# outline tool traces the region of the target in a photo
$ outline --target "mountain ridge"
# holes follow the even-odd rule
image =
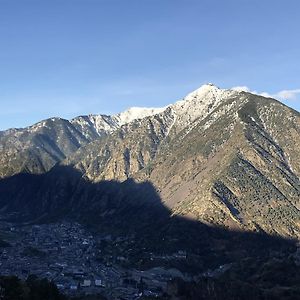
[[[151,114],[141,119],[136,119],[115,129],[111,132],[84,143],[57,161],[56,166],[69,167],[79,172],[81,177],[90,182],[98,183],[104,180],[124,182],[132,178],[138,182],[148,181],[152,183],[159,194],[165,206],[169,208],[172,214],[194,219],[205,223],[239,230],[262,231],[272,234],[294,238],[300,235],[299,213],[300,209],[298,200],[300,195],[299,169],[300,121],[299,114],[277,101],[249,93],[220,89],[208,83],[192,93],[182,100],[161,110],[158,114]],[[55,182],[52,192],[47,188],[39,193],[39,201],[52,201],[46,194],[64,194],[65,188],[62,183],[51,177]],[[12,201],[11,208],[18,208],[13,203],[22,196],[13,193],[2,197],[3,201]],[[68,193],[74,203],[80,203],[81,199],[80,193]],[[108,209],[104,205],[97,213],[106,214]],[[77,183],[70,179],[72,190],[76,191]],[[30,193],[36,194],[34,186]],[[23,182],[17,180],[17,185]]]
[[[61,161],[81,147],[101,137],[113,132],[122,126],[135,120],[143,118],[154,114],[164,109],[146,108],[131,108],[121,113],[112,116],[102,115],[97,115],[79,116],[69,120],[57,117],[46,119],[25,128],[13,128],[0,132],[0,153],[2,157],[0,161],[6,167],[0,168],[0,178],[10,176],[21,172],[40,173],[50,170],[53,166]],[[32,156],[30,162],[26,163],[26,157]]]
[[[17,129],[13,128],[0,132],[0,153],[2,157],[0,161],[5,167],[0,168],[0,177],[5,177],[22,172],[39,173],[43,173],[73,153],[78,149],[103,136],[110,134],[126,124],[162,113],[167,110],[172,110],[181,118],[183,123],[189,122],[200,114],[201,110],[193,115],[193,100],[200,98],[210,93],[220,94],[227,90],[221,90],[211,84],[207,84],[194,91],[184,98],[175,103],[162,108],[140,108],[134,107],[117,114],[111,116],[107,115],[95,115],[79,116],[69,120],[57,117],[46,119],[27,127]],[[190,103],[185,108],[190,107],[189,111],[180,114],[180,106],[184,103]],[[211,102],[214,97],[210,97]],[[26,160],[30,156],[30,161]]]

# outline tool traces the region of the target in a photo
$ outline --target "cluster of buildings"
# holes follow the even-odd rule
[[[123,265],[128,263],[128,255],[121,256],[118,250],[114,253],[113,249],[118,248],[118,244],[127,243],[126,238],[121,237],[114,241],[109,251],[102,250],[101,244],[106,244],[111,237],[95,236],[80,224],[67,222],[51,224],[18,226],[6,223],[0,222],[0,229],[5,231],[11,247],[0,248],[0,275],[15,275],[24,280],[30,275],[36,275],[40,278],[46,278],[54,282],[61,291],[69,295],[92,294],[102,294],[111,299],[138,299],[141,295],[160,296],[166,288],[167,282],[174,274],[159,268],[146,271],[140,271]],[[174,255],[181,260],[187,253],[181,252]]]

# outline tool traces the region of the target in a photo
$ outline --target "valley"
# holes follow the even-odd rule
[[[121,241],[133,244],[133,240],[128,237],[117,237],[114,241],[110,236],[96,237],[76,223],[62,223],[45,225],[28,225],[19,227],[14,224],[2,223],[1,229],[8,230],[10,237],[10,246],[3,249],[0,255],[0,267],[2,276],[9,276],[13,274],[24,281],[30,274],[53,281],[62,292],[71,296],[101,294],[109,298],[136,299],[140,294],[160,296],[166,288],[167,282],[179,274],[184,278],[180,271],[166,269],[157,267],[149,270],[141,270],[125,268],[123,261],[127,266],[131,264],[128,259],[129,253],[123,252],[121,247],[114,246]],[[102,243],[111,244],[111,250],[101,246]],[[151,257],[151,253],[145,251],[143,255]],[[175,254],[173,259],[179,259]]]

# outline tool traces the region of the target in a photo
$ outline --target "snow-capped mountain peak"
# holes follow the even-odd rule
[[[166,107],[160,108],[154,108],[136,107],[132,107],[127,110],[121,113],[117,114],[113,116],[117,121],[120,126],[131,122],[135,120],[142,119],[146,117],[158,114],[162,112],[166,109]]]
[[[203,85],[197,89],[190,93],[177,103],[186,102],[193,102],[194,99],[202,100],[204,101],[208,101],[213,100],[218,102],[229,95],[232,95],[235,91],[230,90],[226,89],[222,89],[218,87],[211,83],[209,83]]]
[[[109,116],[110,115],[94,115],[80,116],[75,118],[70,121],[76,128],[80,130],[86,138],[101,136],[104,134],[113,132],[125,124],[127,124],[135,120],[137,120],[160,113],[167,108],[152,108],[136,107],[132,107],[125,111],[124,112]]]
[[[199,88],[189,94],[181,100],[177,101],[174,105],[170,105],[175,112],[178,117],[177,119],[178,125],[181,128],[197,119],[198,117],[204,118],[223,101],[237,92],[232,90],[225,89],[221,89],[211,83],[203,85]]]
[[[233,90],[221,89],[211,83],[207,83],[190,93],[181,100],[178,101],[174,104],[159,108],[136,107],[132,107],[122,112],[111,116],[99,115],[93,115],[78,117],[70,121],[74,124],[78,124],[82,132],[86,132],[85,128],[91,128],[100,136],[105,132],[109,133],[114,131],[124,125],[132,122],[138,120],[164,112],[168,107],[177,117],[177,123],[180,129],[181,128],[199,118],[203,118],[223,101],[232,95],[239,92]]]

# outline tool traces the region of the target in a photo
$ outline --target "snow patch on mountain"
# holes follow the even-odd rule
[[[117,121],[120,126],[127,124],[135,120],[143,119],[143,118],[151,116],[158,114],[162,112],[166,109],[166,107],[160,108],[154,108],[136,107],[132,107],[127,110],[121,113],[117,114],[113,116]]]
[[[125,111],[111,116],[107,115],[96,115],[80,116],[73,119],[70,122],[74,125],[87,137],[89,136],[91,132],[99,136],[101,136],[106,133],[111,133],[116,130],[122,126],[131,122],[135,120],[139,120],[149,116],[155,115],[160,113],[166,109],[164,108],[150,108],[136,107],[132,107]]]
[[[70,122],[80,128],[84,135],[88,135],[87,130],[92,131],[96,134],[100,136],[105,132],[110,133],[119,128],[119,124],[118,123],[115,119],[110,116],[104,115],[89,115],[87,116],[82,116],[72,119]]]

